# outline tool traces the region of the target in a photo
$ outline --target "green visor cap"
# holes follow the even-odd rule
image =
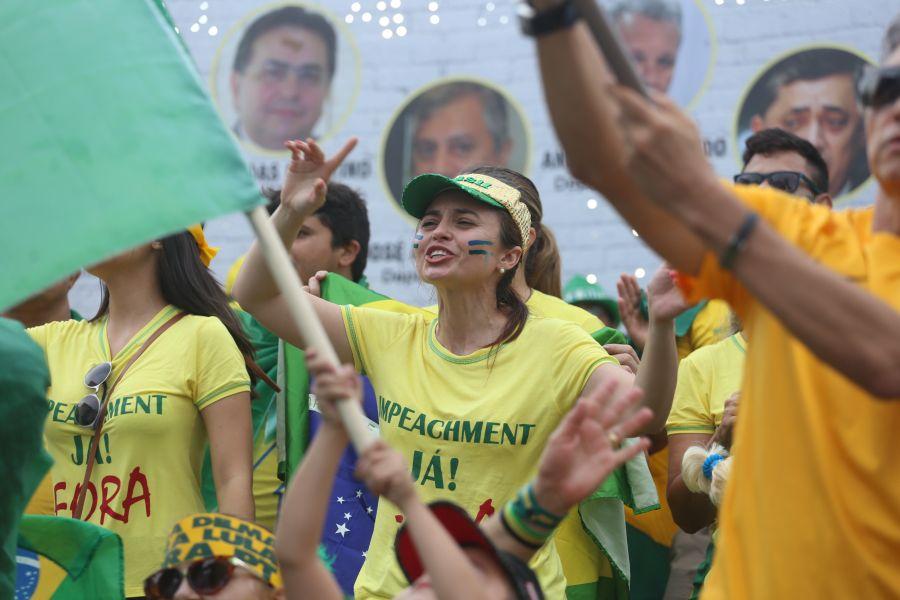
[[[620,319],[617,300],[607,295],[601,286],[589,283],[585,276],[580,275],[576,275],[569,280],[566,284],[563,291],[563,297],[564,301],[570,304],[585,303],[594,303],[599,304],[615,319],[615,323],[607,324],[614,327],[617,326]]]
[[[405,187],[402,195],[401,204],[407,213],[418,219],[423,217],[428,207],[439,194],[448,190],[460,190],[475,199],[491,206],[505,210],[510,214],[520,231],[523,244],[527,243],[531,222],[530,213],[527,207],[520,199],[520,192],[507,184],[487,175],[475,174],[464,174],[451,178],[438,174],[423,174],[412,179]]]

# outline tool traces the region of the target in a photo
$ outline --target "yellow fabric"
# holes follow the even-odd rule
[[[499,510],[535,474],[542,449],[553,430],[581,392],[592,372],[601,364],[618,364],[587,334],[571,323],[531,316],[519,338],[490,354],[487,348],[466,356],[456,356],[441,346],[433,332],[438,320],[429,321],[423,313],[407,315],[350,306],[341,308],[356,367],[369,376],[378,397],[381,437],[403,453],[411,466],[418,492],[425,502],[443,499],[455,502],[477,518],[480,512]],[[357,598],[390,598],[407,586],[392,551],[400,510],[381,498],[368,557],[357,580],[355,590]],[[564,596],[565,581],[554,546],[551,542],[532,561],[549,599]]]
[[[595,543],[586,533],[576,506],[569,513],[555,532],[554,539],[568,586],[590,583],[595,583],[601,577],[612,578],[612,570],[608,560]],[[605,326],[601,320],[586,310],[567,303],[561,299],[532,289],[532,293],[526,304],[531,314],[541,317],[549,317],[573,323],[587,333],[592,334]]]
[[[230,266],[226,276],[225,285],[225,292],[230,295],[234,286],[235,281],[246,258],[246,255],[242,255]]]
[[[699,348],[713,344],[725,339],[733,333],[731,311],[727,303],[718,299],[711,299],[697,314],[687,335],[677,338],[676,342],[679,359],[683,359]]]
[[[210,246],[207,241],[204,231],[201,225],[197,224],[190,227],[188,229],[197,244],[201,260],[206,267],[209,267],[212,260],[217,254],[220,248]]]
[[[142,580],[159,567],[169,530],[178,519],[204,510],[199,481],[204,449],[208,439],[199,411],[223,398],[249,390],[249,380],[241,354],[223,324],[217,318],[188,315],[165,331],[139,358],[119,384],[109,405],[96,463],[85,499],[83,518],[116,532],[122,538],[125,558],[125,589],[128,596],[143,595]],[[45,428],[46,447],[54,462],[51,472],[56,515],[71,516],[75,487],[82,482],[92,431],[74,424],[74,406],[88,391],[82,380],[92,366],[111,359],[106,332],[106,319],[97,322],[77,321],[55,322],[28,330],[31,336],[43,348],[53,381],[48,391],[48,416]],[[173,306],[164,307],[112,360],[114,368],[109,381],[114,381],[122,367],[152,333],[178,311]]]
[[[877,400],[821,362],[729,273],[719,268],[714,257],[707,256],[697,278],[682,278],[681,285],[690,297],[721,297],[728,301],[742,319],[749,341],[730,483],[719,513],[719,537],[715,562],[704,588],[703,599],[788,598],[900,598],[900,569],[896,568],[900,539],[900,401]],[[779,233],[818,262],[900,310],[900,236],[871,233],[872,209],[831,211],[762,187],[736,187],[733,191]]]
[[[266,435],[259,435],[254,442],[253,454],[254,465],[252,485],[255,511],[255,521],[261,525],[271,530],[275,529],[281,497],[284,492],[284,484],[278,477],[278,454],[275,441],[266,439]]]
[[[202,513],[185,517],[176,523],[167,540],[164,557],[163,567],[168,568],[187,562],[214,557],[234,557],[240,560],[263,580],[277,589],[282,587],[282,580],[274,549],[274,534],[269,530],[254,523],[231,516],[215,513]]]
[[[741,389],[746,348],[746,342],[740,332],[715,344],[697,350],[680,362],[678,373],[678,378],[672,406],[666,425],[668,435],[694,433],[712,435],[721,422],[725,401]]]

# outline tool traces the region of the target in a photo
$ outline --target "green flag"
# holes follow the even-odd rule
[[[118,535],[100,526],[65,517],[43,516],[25,516],[20,523],[16,599],[47,598],[58,600],[97,598],[117,599],[124,597],[124,566],[122,544]]]
[[[0,221],[0,270],[4,275],[4,285],[0,287],[0,309],[9,306],[79,268],[139,244],[215,216],[248,209],[261,202],[256,185],[233,140],[216,113],[184,47],[160,4],[152,0],[5,0],[0,6],[0,78],[4,82],[0,113],[0,128],[5,134],[0,153],[0,193],[6,213]]]

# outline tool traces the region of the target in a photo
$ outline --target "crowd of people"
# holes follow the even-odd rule
[[[888,25],[881,64],[860,78],[857,100],[870,170],[878,184],[873,208],[838,211],[831,204],[849,176],[811,142],[760,120],[746,142],[741,172],[724,184],[709,166],[694,122],[660,92],[648,98],[618,84],[569,0],[534,0],[533,27],[546,103],[573,175],[599,192],[666,262],[642,291],[636,278],[623,274],[613,297],[581,275],[562,282],[562,257],[543,215],[544,197],[528,177],[501,164],[459,164],[451,174],[426,167],[438,152],[419,143],[421,172],[404,186],[400,203],[417,224],[409,247],[419,278],[436,290],[436,306],[413,307],[370,290],[364,275],[370,232],[365,203],[353,189],[330,179],[357,143],[353,138],[329,158],[311,137],[283,141],[292,158],[280,190],[269,193],[271,219],[340,364],[309,343],[255,243],[221,286],[207,268],[215,254],[199,224],[86,268],[103,282],[100,310],[87,321],[69,308],[66,296],[77,275],[5,312],[0,327],[4,385],[22,418],[6,426],[28,453],[19,471],[9,474],[7,525],[36,516],[83,520],[121,539],[125,598],[695,598],[892,598],[900,596],[900,474],[894,457],[900,416],[900,19]],[[340,401],[356,404],[377,439],[354,452],[338,409]],[[273,74],[278,66],[257,65],[249,46],[235,60],[237,98],[255,68]],[[274,145],[285,133],[245,119],[233,128]],[[642,15],[614,14],[636,34]],[[671,76],[662,71],[650,87],[664,92]],[[333,70],[334,44],[321,48]],[[279,24],[259,25],[260,40]]]

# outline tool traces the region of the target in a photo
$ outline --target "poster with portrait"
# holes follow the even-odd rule
[[[638,74],[648,88],[657,92],[667,94],[682,106],[689,106],[696,103],[711,78],[716,52],[716,41],[711,19],[701,0],[603,0],[602,4],[630,55]]]
[[[530,154],[530,138],[524,114],[507,93],[494,84],[472,78],[457,77],[434,81],[412,93],[401,106],[387,126],[380,162],[385,192],[398,206],[404,185],[414,177],[424,173],[437,173],[449,176],[457,175],[467,168],[482,165],[498,165],[527,173]]]
[[[238,139],[261,181],[277,183],[280,178],[278,163],[286,158],[284,140],[313,138],[328,140],[341,128],[354,109],[360,89],[360,57],[354,41],[341,20],[319,4],[290,2],[258,6],[244,13],[221,38],[210,71],[210,88],[213,99],[223,119]]]
[[[838,46],[816,46],[796,49],[778,57],[763,68],[749,85],[736,113],[736,148],[742,148],[747,137],[760,130],[775,127],[783,129],[811,142],[823,156],[829,171],[829,194],[839,202],[851,195],[869,179],[862,109],[857,98],[856,83],[868,60],[858,52]]]

